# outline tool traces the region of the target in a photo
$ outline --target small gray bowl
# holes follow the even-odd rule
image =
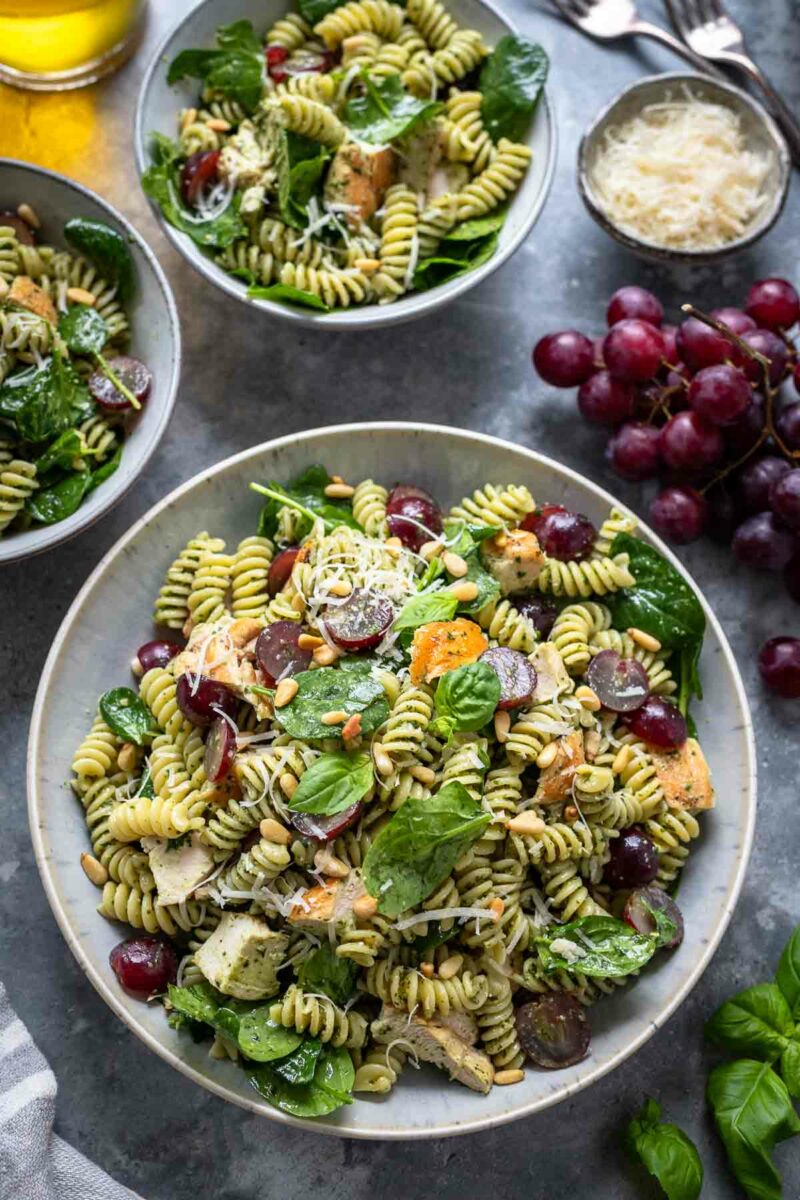
[[[21,203],[30,203],[42,222],[42,243],[66,248],[62,230],[67,219],[78,217],[99,220],[120,232],[129,244],[135,267],[136,291],[126,307],[131,327],[130,352],[147,364],[154,378],[151,393],[125,442],[121,462],[116,472],[87,496],[75,513],[54,525],[35,526],[21,533],[7,533],[0,538],[0,564],[17,561],[53,548],[91,526],[121,499],[144,469],[162,437],[175,401],[179,376],[181,352],[180,329],[174,298],[169,284],[156,259],[140,235],[117,210],[87,188],[59,174],[21,161],[0,157],[0,211],[13,211]]]
[[[584,133],[579,147],[577,171],[579,191],[591,216],[614,239],[647,260],[701,265],[718,262],[755,243],[774,225],[784,206],[789,188],[791,164],[787,146],[775,123],[762,106],[744,91],[730,84],[687,72],[672,72],[642,79],[625,88],[597,117]],[[630,118],[649,104],[663,101],[668,93],[674,93],[687,84],[699,98],[726,105],[738,112],[750,147],[772,155],[775,164],[767,180],[768,201],[758,218],[744,235],[717,248],[694,250],[678,250],[639,238],[612,221],[600,203],[592,184],[593,167],[607,129]]]

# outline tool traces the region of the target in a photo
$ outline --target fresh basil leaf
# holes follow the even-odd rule
[[[282,283],[275,283],[268,286],[254,285],[247,288],[247,298],[252,299],[260,299],[273,301],[315,310],[322,312],[329,312],[330,308],[317,294]]]
[[[441,921],[428,922],[429,928],[425,934],[414,937],[410,944],[413,951],[420,955],[447,942],[460,933],[459,927],[456,925],[447,930],[443,930]]]
[[[352,753],[339,751],[322,754],[302,775],[299,785],[288,803],[291,810],[319,815],[335,815],[361,800],[373,785],[373,768],[370,755],[364,752]]]
[[[239,103],[248,113],[255,110],[262,96],[265,79],[265,63],[263,47],[249,20],[240,20],[217,30],[218,50],[185,50],[178,54],[170,66],[166,81],[171,85],[188,76],[201,79],[212,89]]]
[[[437,729],[442,729],[446,734],[453,731],[472,732],[479,730],[492,719],[501,695],[501,684],[497,674],[490,665],[479,661],[446,672],[440,679],[434,696],[436,717],[434,724]]]
[[[238,238],[246,235],[247,229],[239,211],[241,192],[235,191],[228,207],[218,216],[203,220],[187,208],[182,199],[180,188],[180,148],[168,138],[158,133],[153,134],[153,164],[142,175],[142,186],[146,194],[158,204],[165,219],[177,229],[186,234],[199,245],[206,248],[225,248]]]
[[[518,143],[523,140],[547,78],[549,66],[548,56],[542,47],[519,35],[508,34],[499,39],[493,51],[485,61],[481,70],[479,89],[481,93],[481,115],[484,126],[495,144],[503,137]]]
[[[39,478],[56,469],[71,471],[75,469],[73,465],[76,458],[80,458],[84,452],[84,443],[77,429],[67,429],[60,435],[34,463]]]
[[[118,468],[121,460],[123,448],[122,443],[119,443],[114,453],[110,458],[91,473],[87,487],[87,495],[113,475]]]
[[[458,610],[460,614],[474,614],[499,597],[500,593],[500,585],[497,579],[485,569],[477,549],[464,555],[467,566],[467,572],[461,581],[474,583],[478,589],[478,593],[474,599],[460,602]]]
[[[173,1009],[192,1020],[198,1022],[202,1022],[213,1026],[215,1017],[220,1006],[220,995],[207,981],[185,987],[179,987],[170,983],[168,987],[168,997]]]
[[[294,1029],[284,1027],[273,1020],[270,1016],[271,1004],[255,1007],[240,1017],[237,1038],[237,1043],[242,1055],[255,1062],[268,1062],[282,1058],[294,1052],[303,1041],[303,1036]]]
[[[92,410],[87,388],[70,362],[55,352],[39,367],[16,373],[7,379],[0,388],[0,415],[14,422],[19,436],[25,440],[35,443],[48,441],[74,425]]]
[[[427,591],[435,580],[445,573],[445,569],[440,556],[437,556],[429,561],[424,572],[417,582],[417,588],[419,592]]]
[[[352,1101],[351,1093],[355,1077],[352,1061],[348,1052],[344,1047],[331,1047],[329,1043],[321,1049],[311,1082],[303,1084],[291,1084],[279,1075],[272,1065],[265,1063],[247,1069],[248,1077],[255,1090],[277,1108],[298,1117],[311,1117],[325,1115]]]
[[[345,106],[344,119],[351,134],[359,141],[382,145],[409,134],[431,120],[443,110],[443,105],[434,99],[421,99],[404,90],[399,74],[389,75],[382,79],[372,78],[367,71],[362,71],[360,78],[364,87],[363,93],[350,99]]]
[[[332,155],[331,149],[307,138],[289,131],[278,125],[270,125],[267,130],[271,147],[272,166],[277,174],[278,207],[283,221],[297,229],[305,229],[308,224],[307,204],[317,190],[326,167]]]
[[[586,916],[559,926],[553,925],[536,942],[541,969],[548,974],[561,970],[576,971],[589,977],[623,977],[639,970],[651,959],[657,947],[657,938],[652,935],[640,934],[624,922],[610,916]],[[575,949],[574,953],[563,954],[558,943],[568,941]]]
[[[754,985],[721,1005],[706,1024],[706,1035],[713,1041],[737,1053],[772,1061],[781,1055],[794,1031],[794,1024],[789,1006],[776,983]]]
[[[240,1012],[241,1004],[226,997],[214,1016],[214,1027],[223,1034],[235,1045],[237,1044],[241,1018]]]
[[[441,241],[435,255],[419,261],[415,269],[413,283],[416,290],[421,291],[428,290],[470,272],[487,261],[494,255],[499,239],[499,233],[495,232],[471,241]]]
[[[119,687],[106,692],[99,700],[100,715],[113,732],[125,740],[141,746],[145,745],[155,730],[152,714],[140,697],[128,687]]]
[[[118,298],[122,301],[129,300],[135,289],[135,268],[127,237],[102,222],[84,218],[71,218],[64,226],[66,241],[92,262],[104,279],[117,288]]]
[[[152,777],[152,773],[148,761],[143,774],[139,782],[139,786],[134,798],[138,799],[141,797],[154,798],[155,794]]]
[[[351,507],[325,498],[320,498],[316,492],[295,491],[291,483],[287,489],[273,480],[265,486],[251,481],[250,488],[267,499],[259,523],[259,532],[264,536],[273,537],[277,528],[277,515],[280,507],[284,505],[296,509],[306,520],[301,524],[298,534],[299,541],[306,536],[317,518],[322,520],[327,534],[342,524],[360,531],[360,526],[353,516]]]
[[[790,1094],[796,1099],[800,1099],[800,1043],[794,1039],[785,1048],[780,1059],[780,1073]]]
[[[630,1123],[626,1132],[626,1144],[630,1152],[640,1159],[649,1172],[657,1179],[669,1200],[696,1200],[700,1196],[703,1180],[703,1167],[694,1144],[676,1125],[660,1121],[661,1109],[655,1100],[648,1098],[642,1110]]]
[[[461,783],[451,782],[427,799],[410,797],[376,836],[366,855],[363,866],[364,881],[369,892],[378,902],[379,911],[389,917],[395,917],[424,900],[450,874],[457,859],[479,836],[492,817],[470,795]]]
[[[95,308],[84,305],[76,304],[60,317],[57,330],[71,352],[80,355],[95,355],[102,350],[108,339],[108,327],[103,317]]]
[[[449,621],[454,617],[458,604],[457,598],[449,591],[442,590],[437,592],[419,593],[406,602],[392,625],[393,631],[412,630],[434,621]]]
[[[643,897],[642,902],[653,920],[658,949],[673,943],[678,928],[676,923],[664,909],[651,904]]]
[[[308,1038],[290,1055],[273,1063],[273,1071],[289,1084],[307,1084],[312,1082],[322,1049],[322,1043],[318,1039]]]
[[[87,470],[72,473],[49,486],[40,488],[31,495],[24,509],[34,520],[47,525],[57,523],[77,511],[89,488],[91,473]]]
[[[796,1020],[800,1020],[800,924],[792,934],[782,953],[776,973],[775,980],[787,1002]]]
[[[492,210],[483,216],[474,218],[464,221],[457,225],[442,239],[442,243],[449,245],[451,242],[472,241],[485,238],[489,234],[497,232],[501,229],[508,215],[508,204],[504,204]],[[482,526],[489,531],[485,536],[494,536],[498,531],[496,526]]]
[[[320,720],[324,714],[333,711],[345,711],[349,717],[360,712],[362,733],[369,733],[378,728],[389,715],[389,707],[383,687],[372,677],[369,663],[361,669],[354,668],[346,671],[333,667],[326,667],[300,673],[294,676],[298,691],[290,702],[276,711],[275,720],[293,738],[328,738],[341,736],[341,727],[326,725]]]
[[[339,1006],[345,1005],[354,994],[358,972],[357,965],[350,960],[338,957],[330,944],[323,943],[319,948],[313,951],[301,962],[298,974],[298,984],[304,991],[315,993],[322,992]]]
[[[786,1086],[769,1065],[749,1059],[742,1059],[731,1063],[723,1063],[712,1071],[707,1088],[707,1096],[733,1172],[750,1200],[781,1200],[782,1191],[780,1178],[769,1155],[777,1143],[800,1133],[800,1120],[795,1112]]]

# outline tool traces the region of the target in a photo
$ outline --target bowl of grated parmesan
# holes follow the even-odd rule
[[[599,115],[582,137],[578,158],[578,181],[582,197],[592,217],[615,239],[646,258],[691,263],[711,263],[754,243],[774,225],[785,203],[790,177],[790,158],[784,139],[766,110],[740,88],[708,78],[681,72],[648,77],[626,88]]]

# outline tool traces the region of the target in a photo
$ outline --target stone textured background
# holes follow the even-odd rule
[[[573,394],[548,391],[530,371],[530,347],[543,332],[568,325],[599,332],[608,294],[624,282],[654,286],[674,316],[688,297],[707,307],[740,301],[750,280],[772,272],[797,277],[798,207],[796,187],[779,226],[758,247],[718,269],[665,271],[643,265],[611,242],[585,215],[574,185],[576,142],[593,113],[631,79],[680,64],[646,44],[601,48],[563,25],[542,6],[502,0],[523,31],[543,42],[553,58],[551,85],[560,138],[560,162],[548,206],[524,248],[483,286],[430,320],[356,336],[298,331],[264,319],[207,286],[167,247],[137,185],[130,142],[134,99],[147,56],[164,31],[190,7],[189,0],[153,0],[146,45],[118,77],[84,93],[37,97],[0,90],[0,151],[69,173],[100,192],[132,219],[157,252],[175,289],[184,332],[184,373],[173,421],[147,474],[103,523],[50,555],[0,572],[1,708],[0,974],[59,1080],[58,1125],[61,1134],[148,1200],[248,1200],[260,1196],[393,1199],[435,1191],[444,1200],[480,1193],[531,1200],[654,1199],[659,1191],[620,1151],[619,1129],[648,1093],[696,1140],[706,1167],[708,1200],[738,1195],[705,1112],[702,1090],[713,1056],[703,1047],[702,1020],[735,989],[768,977],[798,916],[796,835],[798,706],[766,698],[756,678],[755,653],[765,636],[800,632],[800,613],[776,585],[739,569],[727,552],[705,542],[686,551],[685,560],[722,620],[750,691],[758,737],[761,810],[748,882],[727,936],[704,978],[674,1018],[630,1062],[576,1099],[532,1119],[483,1135],[411,1145],[340,1141],[282,1129],[225,1104],[170,1070],[122,1027],[97,997],[67,950],[48,908],[30,850],[25,809],[24,762],[28,720],[41,665],[66,607],[101,555],[162,494],[224,456],[271,437],[331,422],[401,417],[478,429],[539,449],[592,476],[640,513],[648,500],[643,488],[621,485],[603,465],[602,437],[576,420]],[[796,0],[730,0],[756,56],[796,108],[800,102],[797,60],[800,7]],[[800,1195],[800,1152],[791,1142],[776,1151],[788,1198]],[[665,20],[658,4],[647,14]]]

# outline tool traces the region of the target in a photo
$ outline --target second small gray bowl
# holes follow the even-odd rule
[[[775,123],[762,106],[743,90],[730,84],[687,72],[671,72],[642,79],[625,88],[595,119],[584,134],[579,147],[577,175],[580,194],[591,216],[610,236],[642,257],[653,261],[704,264],[717,262],[756,242],[774,225],[784,206],[789,188],[791,165],[787,146]],[[675,249],[642,239],[622,228],[610,219],[595,193],[592,182],[592,171],[606,131],[640,112],[646,105],[663,101],[668,93],[673,94],[688,85],[699,98],[725,105],[739,113],[750,148],[770,154],[775,162],[767,181],[768,201],[756,221],[742,236],[719,247],[694,250]]]

